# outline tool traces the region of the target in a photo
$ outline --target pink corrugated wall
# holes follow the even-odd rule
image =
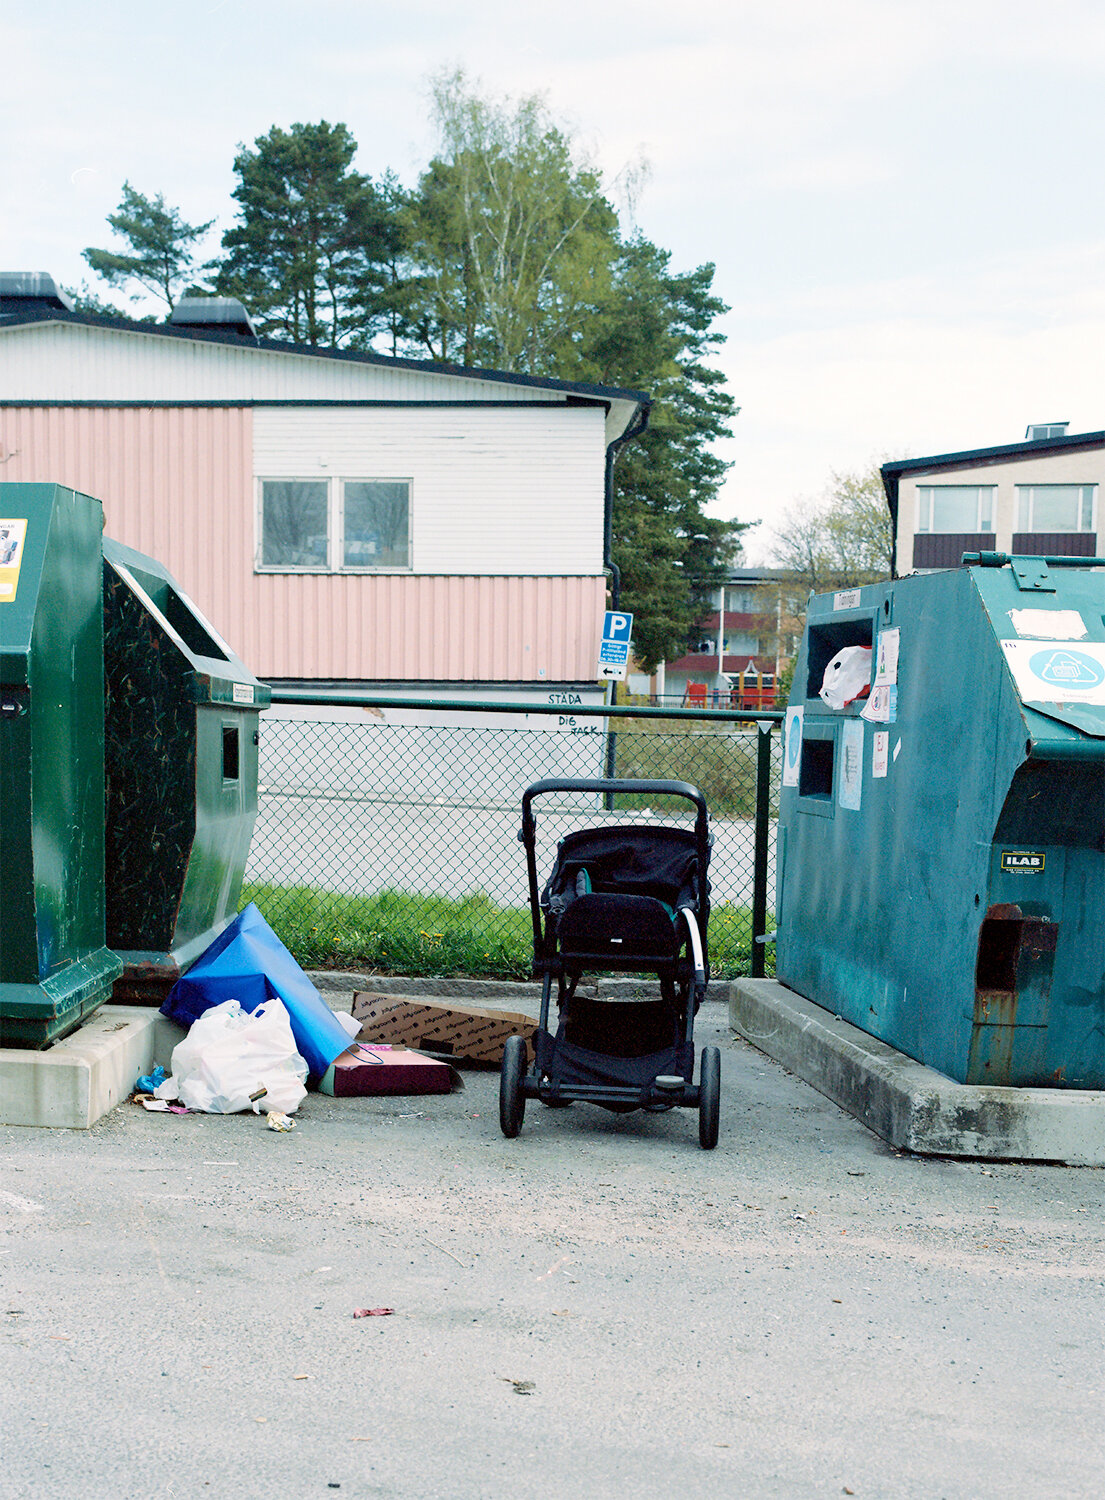
[[[132,408],[14,407],[0,410],[0,442],[10,458],[1,471],[5,480],[55,481],[95,496],[103,502],[106,535],[163,561],[219,631],[254,666],[240,645],[244,594],[251,571],[253,528],[250,500],[252,492],[252,414],[250,408]]]
[[[248,407],[152,408],[6,407],[0,414],[0,479],[55,481],[96,496],[103,502],[107,534],[162,561],[245,662],[261,677],[412,681],[586,681],[594,679],[606,588],[602,577],[255,574],[252,570],[254,538],[251,411]]]
[[[260,675],[305,678],[477,681],[594,681],[605,593],[603,578],[428,576],[387,575],[379,577],[276,574],[254,577],[251,595],[261,632],[254,636]]]

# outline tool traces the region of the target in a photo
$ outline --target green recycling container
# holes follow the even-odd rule
[[[159,1002],[184,969],[201,954],[236,914],[258,801],[258,728],[260,711],[271,702],[271,690],[253,677],[161,564],[106,537],[103,544],[103,598],[105,681],[107,940],[126,966],[115,992],[116,1001]]]
[[[967,559],[965,567],[812,598],[786,717],[777,851],[776,970],[778,980],[829,1011],[960,1083],[1105,1089],[1105,565],[1095,558],[1023,558],[983,553]]]
[[[54,484],[0,483],[0,1047],[44,1047],[71,1031],[110,996],[122,962],[106,947],[102,581],[101,570],[102,507],[97,500]]]

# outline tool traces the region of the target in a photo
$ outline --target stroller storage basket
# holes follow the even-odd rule
[[[528,1074],[514,1047],[504,1056],[500,1104],[502,1129],[509,1137],[519,1132],[526,1097],[552,1104],[586,1100],[616,1111],[684,1105],[700,1109],[700,1143],[709,1149],[716,1144],[720,1059],[717,1048],[704,1049],[699,1085],[694,1084],[693,1018],[707,991],[710,841],[706,803],[700,791],[686,782],[607,780],[546,780],[529,787],[523,797],[521,838],[526,850],[534,944],[534,970],[544,978],[535,1066]],[[535,799],[557,791],[683,798],[695,806],[695,828],[664,824],[648,813],[646,822],[590,827],[570,832],[560,841],[553,869],[540,893],[537,873]],[[653,973],[659,981],[660,1000],[637,1001],[576,997],[578,981],[585,972]],[[559,1017],[555,1032],[550,1025],[550,1003],[555,979]]]

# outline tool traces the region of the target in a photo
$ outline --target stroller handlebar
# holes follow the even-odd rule
[[[684,781],[618,778],[587,779],[551,778],[533,783],[524,793],[522,801],[523,835],[534,830],[535,822],[532,807],[533,799],[548,793],[561,791],[679,796],[693,803],[697,810],[696,829],[705,832],[708,822],[708,812],[705,798],[699,789]]]

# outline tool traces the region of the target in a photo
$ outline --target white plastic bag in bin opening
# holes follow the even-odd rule
[[[243,1011],[237,1000],[228,1000],[207,1010],[192,1025],[186,1037],[172,1050],[171,1075],[156,1093],[166,1099],[178,1098],[188,1108],[203,1112],[230,1113],[244,1110],[294,1112],[305,1096],[308,1065],[296,1049],[287,1010],[280,1000],[273,998],[250,1013]]]
[[[830,661],[826,667],[819,695],[831,709],[841,710],[864,694],[870,685],[872,654],[872,649],[860,646],[850,646],[841,649]]]

